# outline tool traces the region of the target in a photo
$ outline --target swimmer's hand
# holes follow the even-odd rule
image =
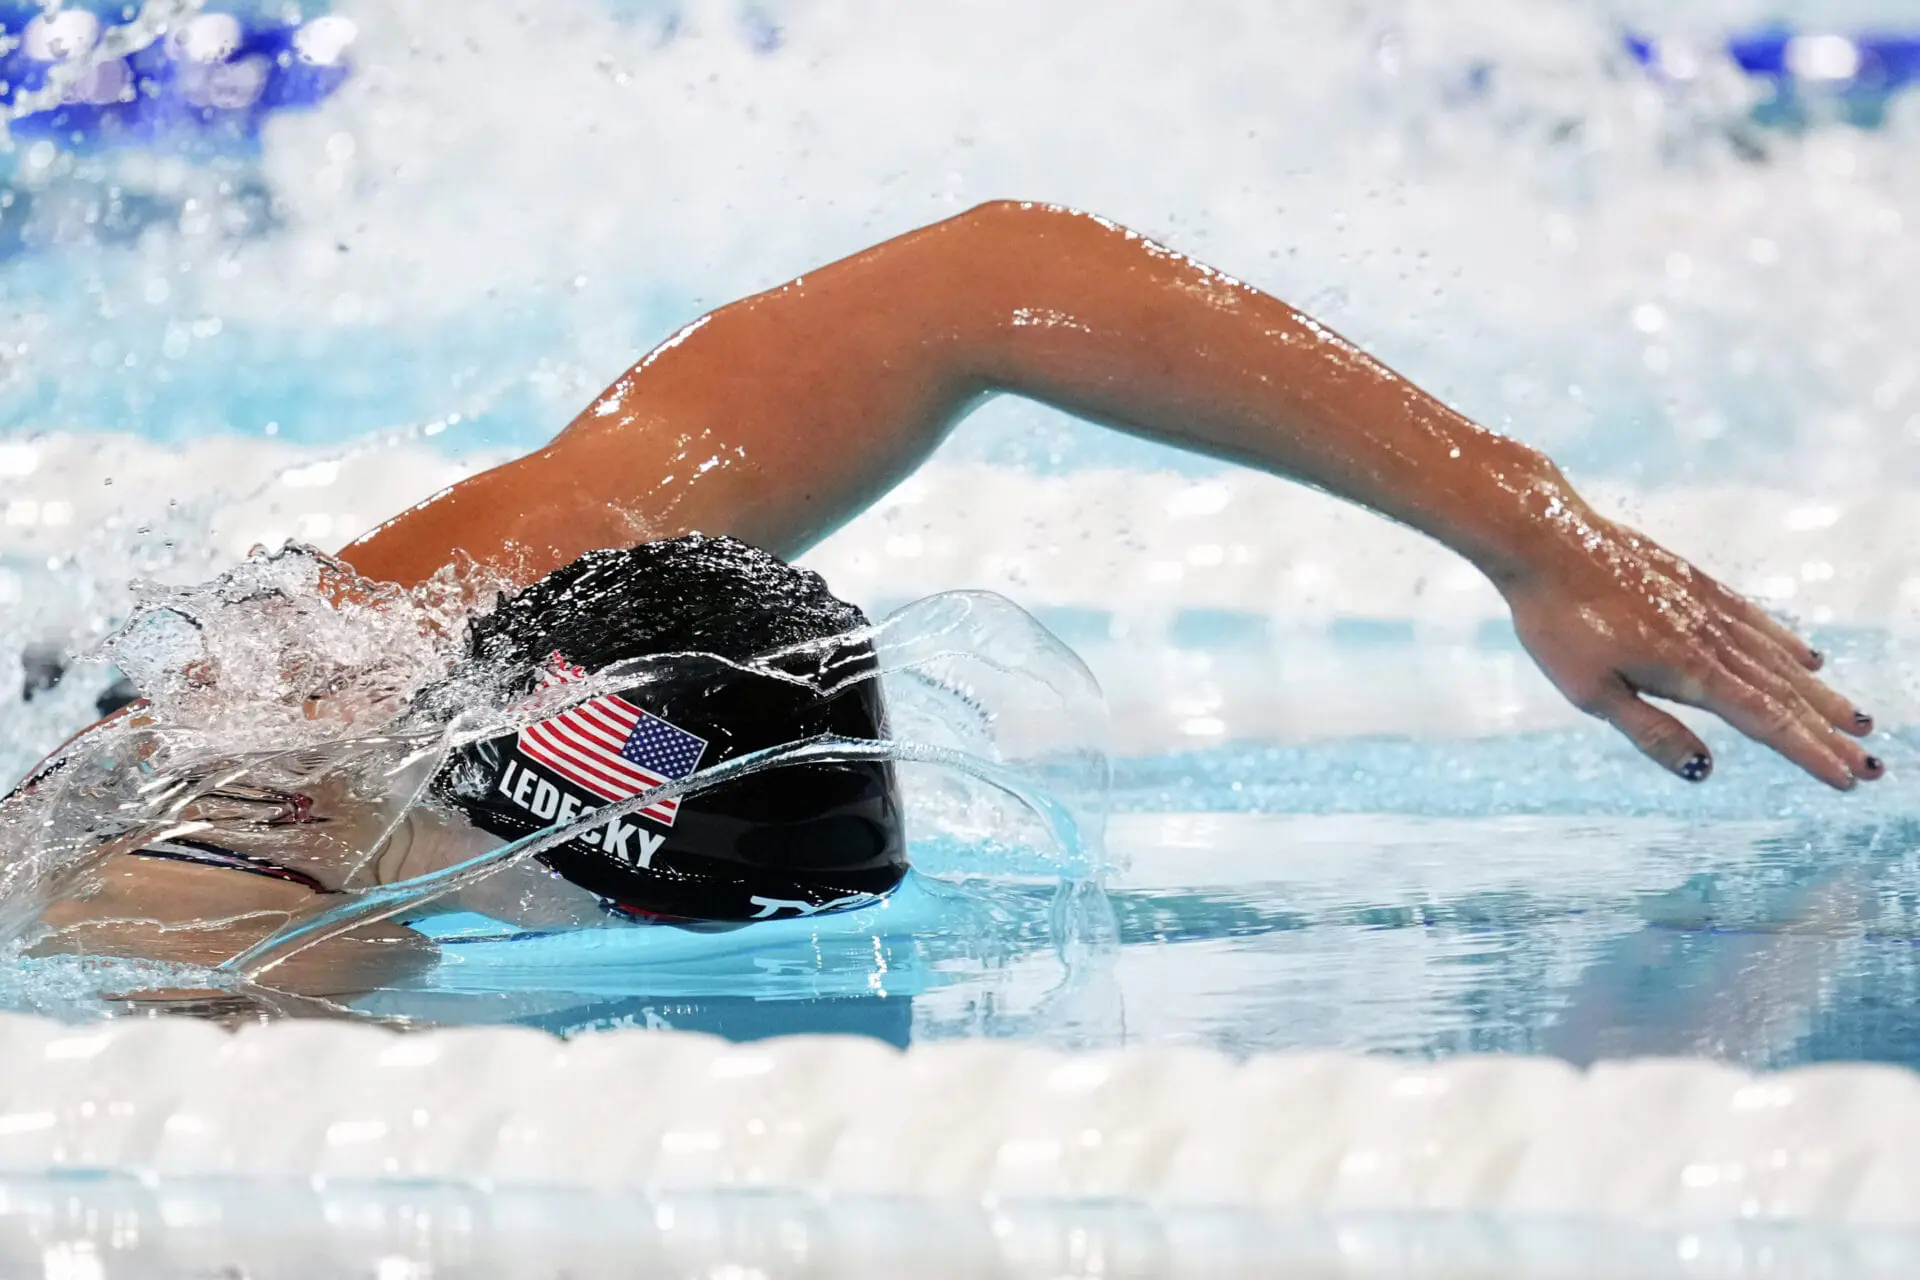
[[[1872,731],[1872,719],[1814,675],[1823,663],[1819,653],[1764,611],[1643,535],[1600,517],[1567,490],[1537,522],[1542,533],[1522,569],[1493,575],[1510,605],[1519,638],[1548,677],[1577,707],[1615,726],[1649,757],[1689,781],[1701,781],[1712,771],[1712,757],[1703,742],[1678,719],[1645,700],[1655,697],[1705,709],[1841,791],[1884,775],[1884,764],[1852,739]]]

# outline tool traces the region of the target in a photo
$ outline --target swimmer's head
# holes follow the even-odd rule
[[[526,692],[595,675],[619,663],[679,654],[644,664],[634,686],[601,695],[525,728],[461,750],[436,780],[437,793],[484,829],[511,839],[637,794],[660,779],[675,779],[748,753],[820,737],[882,739],[887,725],[877,679],[858,679],[876,664],[870,645],[853,634],[867,623],[859,609],[831,595],[821,578],[731,538],[692,536],[591,553],[510,597],[470,624],[469,658],[510,676]],[[871,900],[898,885],[907,867],[902,817],[892,766],[884,761],[780,765],[610,822],[538,857],[557,874],[632,913],[676,919],[726,921],[812,913]]]

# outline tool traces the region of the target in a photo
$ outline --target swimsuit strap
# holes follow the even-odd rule
[[[310,874],[283,866],[266,859],[232,850],[201,840],[185,838],[155,841],[130,853],[134,856],[157,858],[238,871],[267,877],[299,885],[317,894],[330,895],[341,891],[328,888]]]

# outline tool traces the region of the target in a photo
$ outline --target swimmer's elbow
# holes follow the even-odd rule
[[[962,221],[985,223],[1012,221],[1030,221],[1035,213],[1050,210],[1056,207],[1008,198],[996,198],[975,205],[959,216]]]
[[[965,220],[999,224],[1016,223],[1030,225],[1080,223],[1099,225],[1103,221],[1095,216],[1063,205],[1046,202],[1004,198],[996,198],[979,203],[959,216]]]
[[[1095,214],[1052,203],[1009,199],[994,199],[974,206],[955,220],[985,235],[996,256],[1018,249],[1020,243],[1045,244],[1050,254],[1057,254],[1065,244],[1081,240],[1106,240],[1115,236],[1126,237],[1130,234],[1116,224]]]

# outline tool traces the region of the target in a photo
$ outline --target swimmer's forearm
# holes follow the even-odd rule
[[[1476,425],[1318,323],[1273,297],[1096,218],[1035,206],[990,206],[975,212],[981,269],[971,277],[985,332],[979,374],[990,386],[1039,399],[1124,430],[1300,479],[1414,526],[1461,552],[1499,580],[1517,571],[1553,504],[1578,503],[1551,462],[1536,451]]]

